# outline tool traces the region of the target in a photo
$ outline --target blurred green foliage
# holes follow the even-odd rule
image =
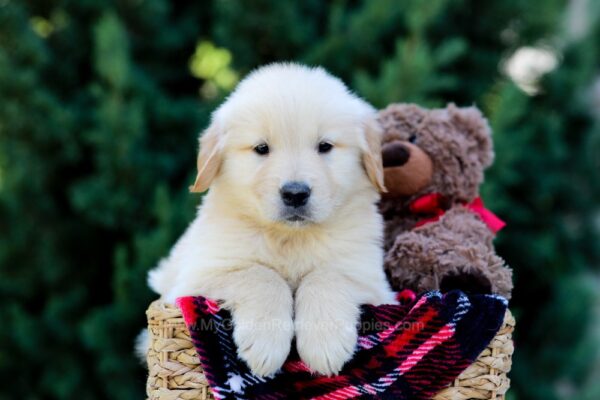
[[[516,286],[512,307],[518,318],[512,399],[600,399],[598,351],[600,340],[591,328],[598,323],[600,192],[600,28],[597,3],[583,0],[428,0],[336,0],[332,1],[226,0],[215,1],[117,0],[0,0],[0,305],[0,399],[143,399],[145,374],[131,352],[134,337],[145,324],[144,310],[153,297],[145,284],[145,273],[165,254],[193,216],[199,198],[186,192],[194,174],[197,134],[206,124],[210,113],[237,81],[253,68],[272,61],[293,60],[325,66],[379,108],[397,100],[439,107],[449,101],[482,107],[493,127],[498,161],[489,172],[483,192],[488,204],[510,224],[498,237],[498,251],[515,270]],[[508,57],[523,46],[545,46],[557,57],[558,66],[538,79],[536,94],[523,92],[504,72]]]

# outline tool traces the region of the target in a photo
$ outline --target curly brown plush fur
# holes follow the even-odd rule
[[[382,151],[385,170],[385,182],[388,192],[381,201],[380,208],[386,222],[385,245],[387,253],[385,263],[387,273],[395,289],[409,288],[418,291],[434,289],[448,290],[457,288],[472,292],[497,293],[509,298],[512,288],[512,272],[496,254],[492,242],[494,234],[479,216],[465,206],[477,197],[485,168],[492,164],[494,156],[489,126],[479,110],[475,107],[459,108],[452,104],[444,109],[428,110],[414,105],[394,104],[379,113],[379,120],[384,130]],[[442,196],[444,213],[438,220],[416,227],[417,223],[429,216],[414,213],[410,207],[414,200],[431,193],[438,193]]]

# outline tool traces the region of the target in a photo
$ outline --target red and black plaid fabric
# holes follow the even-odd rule
[[[424,294],[408,305],[363,306],[357,347],[353,359],[346,364],[338,376],[328,377],[311,374],[293,350],[280,373],[264,379],[252,374],[245,363],[238,358],[232,335],[233,329],[228,311],[220,308],[216,302],[202,297],[185,297],[178,300],[215,399],[428,399],[448,385],[467,367],[472,363],[496,334],[502,323],[507,305],[505,298],[492,295],[469,295],[456,291],[444,294],[435,291]]]

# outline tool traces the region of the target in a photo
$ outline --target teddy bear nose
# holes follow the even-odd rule
[[[384,167],[398,167],[406,164],[410,157],[410,149],[402,143],[394,142],[384,145],[382,151],[382,159]]]

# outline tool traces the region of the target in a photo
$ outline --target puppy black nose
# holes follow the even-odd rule
[[[407,163],[410,157],[410,149],[402,143],[397,142],[394,142],[383,145],[382,154],[383,167],[398,167],[403,165]]]
[[[287,206],[290,206],[296,208],[303,206],[307,203],[311,193],[311,189],[307,184],[300,182],[288,182],[283,185],[280,190],[280,194],[284,204]]]

